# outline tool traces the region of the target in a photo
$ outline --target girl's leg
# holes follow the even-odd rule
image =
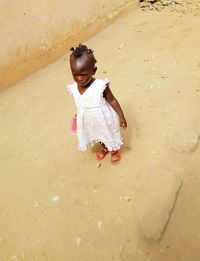
[[[102,160],[109,152],[105,145],[103,143],[99,143],[102,145],[102,149],[96,154],[96,156],[98,160]]]

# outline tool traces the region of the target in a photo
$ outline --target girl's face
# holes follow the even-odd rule
[[[86,59],[85,60],[83,56],[83,60],[82,58],[78,59],[71,59],[70,62],[71,69],[73,78],[80,88],[81,87],[86,87],[87,85],[91,80],[96,71],[96,67],[94,65],[88,58]]]

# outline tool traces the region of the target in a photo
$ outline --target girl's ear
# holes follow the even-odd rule
[[[94,67],[94,75],[96,73],[97,69],[97,67]]]

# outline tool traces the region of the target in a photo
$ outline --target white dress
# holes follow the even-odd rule
[[[67,85],[67,88],[70,94],[73,95],[75,103],[77,107],[77,133],[79,144],[79,150],[84,151],[91,145],[98,142],[103,142],[109,151],[118,150],[123,143],[120,131],[119,119],[117,114],[103,96],[103,93],[109,82],[108,80],[95,79],[93,83],[89,86],[83,94],[80,94],[76,81],[72,84]]]

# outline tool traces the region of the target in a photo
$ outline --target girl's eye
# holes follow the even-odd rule
[[[79,76],[83,77],[87,77],[89,75],[84,73],[82,74],[73,74],[73,77],[81,77]]]

